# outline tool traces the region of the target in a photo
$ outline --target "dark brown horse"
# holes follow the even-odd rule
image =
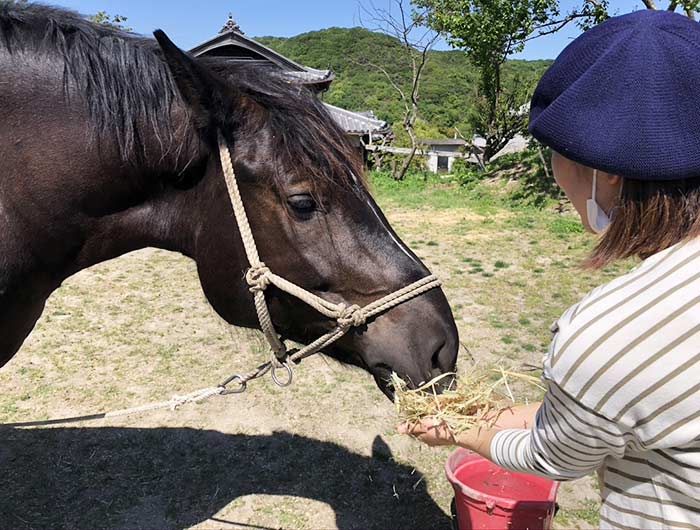
[[[158,33],[160,44],[90,23],[72,13],[47,7],[0,2],[0,367],[17,352],[42,312],[46,300],[66,278],[92,265],[149,246],[180,252],[196,261],[204,293],[217,312],[232,325],[256,327],[258,323],[244,275],[247,263],[228,199],[217,150],[217,130],[222,131],[230,146],[243,198],[262,258],[273,271],[328,300],[363,305],[428,275],[427,269],[394,233],[361,182],[361,166],[340,129],[334,125],[317,98],[303,88],[262,70],[192,59]],[[392,369],[414,384],[454,368],[458,343],[454,321],[444,294],[437,288],[379,316],[344,337],[325,352],[339,360],[368,370],[387,394],[386,378]],[[275,326],[286,338],[306,342],[329,330],[331,322],[273,287],[267,293]]]

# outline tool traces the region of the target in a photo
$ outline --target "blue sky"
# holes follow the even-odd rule
[[[359,25],[358,12],[358,0],[205,0],[198,3],[186,0],[54,0],[49,3],[71,8],[85,14],[92,14],[104,10],[111,14],[119,14],[128,17],[128,25],[138,33],[149,34],[155,29],[160,28],[166,31],[179,46],[188,49],[214,36],[226,21],[228,13],[232,12],[248,36],[292,36],[311,31],[331,27],[351,27]],[[555,35],[532,41],[518,58],[534,59],[553,58],[579,33],[574,24]],[[611,0],[610,4],[621,13],[641,8],[641,0]],[[561,4],[564,11],[569,10],[582,0],[562,0]],[[376,6],[389,5],[390,0],[374,0]]]

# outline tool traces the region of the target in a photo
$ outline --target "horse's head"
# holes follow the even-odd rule
[[[226,191],[216,140],[219,131],[229,146],[238,183],[261,258],[274,273],[331,302],[363,306],[427,276],[430,272],[396,235],[363,185],[361,157],[328,115],[322,103],[306,89],[258,69],[233,67],[195,59],[175,47],[162,33],[156,33],[165,57],[202,142],[209,146],[209,159],[203,181],[201,217],[192,221],[198,223],[195,256],[205,294],[218,313],[231,324],[257,328],[257,319],[245,275],[248,264]],[[457,330],[447,301],[441,289],[433,289],[373,318],[351,331],[324,352],[342,362],[360,366],[371,373],[384,393],[391,394],[387,379],[393,370],[414,385],[454,369],[458,346]],[[306,343],[331,329],[334,322],[273,286],[265,292],[275,327],[286,338]]]

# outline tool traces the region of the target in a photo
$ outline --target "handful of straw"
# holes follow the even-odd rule
[[[402,422],[413,423],[429,416],[445,423],[455,435],[479,425],[493,425],[501,412],[517,404],[510,387],[509,380],[517,379],[533,384],[544,390],[539,384],[539,378],[500,369],[479,370],[475,368],[468,373],[460,376],[447,390],[440,394],[436,393],[435,386],[443,380],[456,374],[444,374],[416,389],[409,389],[404,381],[394,372],[391,377],[395,392],[395,405]]]

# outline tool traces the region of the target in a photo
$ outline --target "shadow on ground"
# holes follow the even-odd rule
[[[165,429],[96,428],[92,429],[0,429],[0,528],[182,528],[205,521],[239,497],[256,494],[293,496],[321,501],[334,509],[338,529],[450,529],[450,519],[429,495],[418,472],[394,461],[388,448],[380,438],[375,439],[373,458],[356,454],[338,445],[281,432],[268,436],[233,435],[193,429]]]

